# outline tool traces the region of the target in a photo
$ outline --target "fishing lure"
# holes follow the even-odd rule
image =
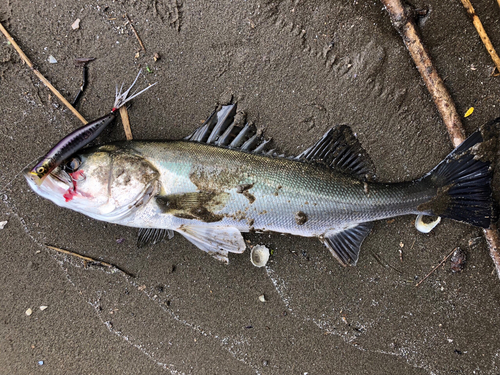
[[[36,185],[40,186],[45,178],[66,159],[74,153],[83,148],[97,137],[116,117],[116,111],[128,102],[156,84],[155,83],[136,93],[128,97],[130,91],[135,84],[142,71],[141,69],[131,86],[126,91],[122,93],[123,83],[120,89],[116,88],[116,92],[115,101],[111,113],[100,118],[77,129],[59,141],[35,166],[29,173],[32,180]]]

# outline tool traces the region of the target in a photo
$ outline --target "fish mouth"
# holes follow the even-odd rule
[[[48,198],[57,194],[61,195],[73,186],[71,178],[66,172],[58,168],[47,176],[43,181],[34,173],[28,168],[23,171],[24,176],[32,190],[44,197]]]

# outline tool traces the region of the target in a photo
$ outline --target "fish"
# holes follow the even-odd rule
[[[182,140],[115,142],[81,149],[52,171],[39,186],[29,178],[29,167],[25,172],[26,180],[34,192],[62,207],[71,209],[95,219],[139,229],[139,244],[156,243],[175,232],[180,234],[200,249],[228,264],[228,253],[243,253],[247,247],[241,233],[269,231],[319,239],[342,266],[355,266],[359,258],[361,244],[370,232],[375,221],[410,214],[448,218],[487,229],[498,218],[492,193],[492,172],[497,149],[500,118],[482,126],[449,154],[430,172],[415,180],[395,183],[377,181],[373,163],[348,125],[332,127],[315,144],[295,157],[279,155],[253,124],[242,122],[235,104],[221,106],[211,114],[202,126]]]

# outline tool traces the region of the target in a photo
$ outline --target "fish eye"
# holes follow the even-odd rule
[[[71,173],[76,171],[79,169],[81,162],[80,158],[76,157],[72,157],[72,158],[68,160],[64,166],[64,170]]]

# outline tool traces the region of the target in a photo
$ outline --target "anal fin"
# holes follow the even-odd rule
[[[176,230],[200,249],[208,253],[217,259],[227,264],[229,262],[228,255],[229,252],[236,253],[241,253],[245,251],[246,245],[240,232],[236,227],[218,226],[188,225],[183,225]]]
[[[322,241],[336,259],[344,266],[348,265],[355,266],[359,257],[360,247],[363,241],[370,232],[373,226],[373,222],[368,222],[366,223],[362,223],[340,232],[337,231],[327,232],[323,235]]]

